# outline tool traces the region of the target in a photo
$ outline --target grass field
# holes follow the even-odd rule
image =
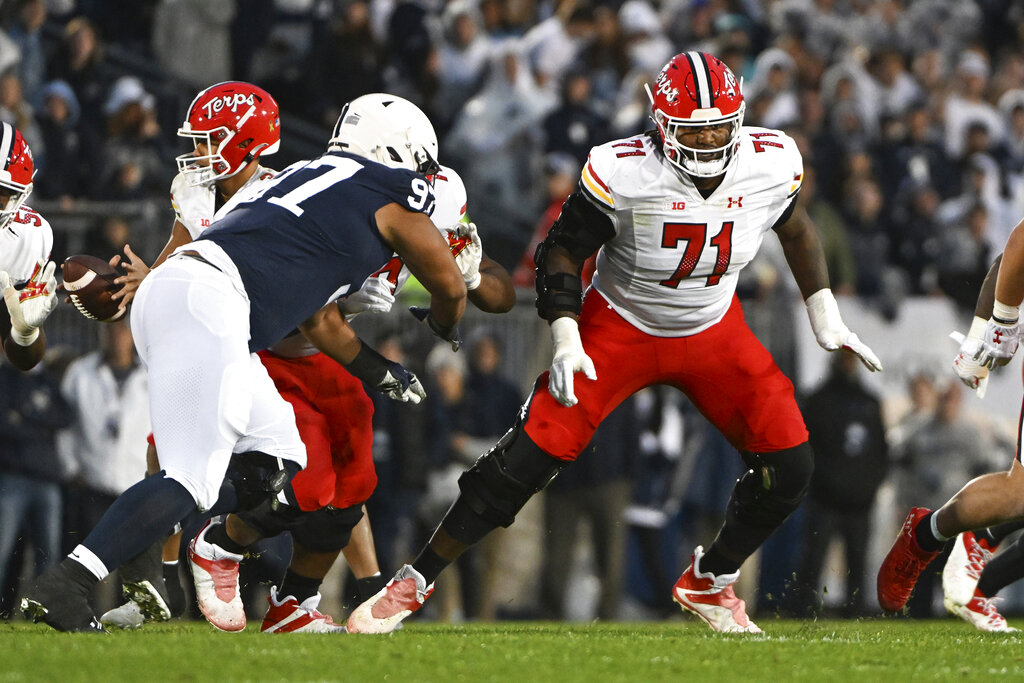
[[[203,622],[178,622],[108,635],[63,634],[25,622],[0,625],[0,681],[340,681],[514,681],[518,683],[548,682],[663,681],[815,681],[1020,680],[1024,677],[1024,655],[1019,634],[982,634],[959,621],[864,620],[860,621],[763,621],[766,636],[720,636],[694,621],[649,624],[562,624],[527,622],[449,626],[413,623],[392,636],[301,635],[277,636],[260,634],[253,624],[242,634],[217,633]]]

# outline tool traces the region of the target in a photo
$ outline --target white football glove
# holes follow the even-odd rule
[[[1019,344],[1020,330],[1018,323],[1006,324],[992,318],[987,321],[981,342],[981,349],[978,355],[977,359],[980,364],[990,369],[1008,364],[1011,360]]]
[[[953,360],[953,368],[957,375],[964,384],[976,392],[977,398],[983,398],[986,392],[989,374],[989,369],[978,361],[982,348],[981,340],[987,321],[976,316],[966,337],[958,331],[950,332],[950,338],[961,345],[958,354]]]
[[[574,393],[574,374],[582,371],[587,379],[597,380],[596,371],[592,360],[586,353],[582,345],[577,322],[570,317],[560,317],[550,324],[554,348],[553,361],[550,369],[548,390],[555,399],[564,406],[570,407],[579,402]]]
[[[10,275],[5,271],[0,271],[0,284],[11,322],[11,338],[21,346],[30,346],[39,337],[39,329],[57,305],[57,282],[54,274],[56,266],[53,261],[45,262],[38,262],[31,278],[21,292],[15,289]]]
[[[445,229],[448,234],[449,243],[468,290],[476,289],[480,285],[482,277],[478,270],[482,259],[482,245],[477,228],[473,222],[469,223],[461,223]]]
[[[360,289],[339,303],[342,313],[348,317],[364,312],[374,312],[385,313],[390,311],[396,299],[393,293],[396,285],[390,282],[386,273],[375,277],[368,278]]]
[[[811,295],[805,302],[813,331],[819,345],[827,351],[846,349],[856,354],[865,366],[871,371],[882,371],[882,365],[876,354],[854,334],[847,327],[843,322],[835,299],[830,289],[824,288]]]

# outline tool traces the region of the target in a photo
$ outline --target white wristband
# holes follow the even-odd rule
[[[967,338],[977,340],[979,341],[983,339],[985,335],[985,331],[988,321],[983,318],[974,315]]]
[[[482,275],[478,272],[476,272],[471,280],[465,282],[467,290],[473,290],[479,287],[481,283],[482,279]]]
[[[20,333],[13,325],[10,331],[10,336],[13,341],[20,346],[25,347],[31,346],[38,338],[40,333],[39,328],[32,328],[30,332],[26,334]]]
[[[805,303],[812,326],[816,333],[821,329],[832,329],[842,326],[842,320],[835,297],[830,288],[822,288],[807,298]]]
[[[993,306],[993,312],[992,317],[998,321],[1005,321],[1009,323],[1016,323],[1019,317],[1019,306],[1011,306],[996,300]]]
[[[582,349],[582,343],[578,327],[578,322],[572,318],[567,316],[556,318],[550,325],[553,342],[556,355],[560,348],[571,345]]]

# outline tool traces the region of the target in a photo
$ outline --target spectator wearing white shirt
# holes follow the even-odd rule
[[[146,440],[150,430],[147,374],[135,354],[132,335],[127,321],[123,320],[101,327],[101,348],[70,363],[61,385],[63,395],[71,405],[74,416],[72,424],[61,436],[59,443],[64,461],[70,463],[76,485],[68,505],[66,545],[74,546],[79,542],[119,494],[136,483],[146,470]]]

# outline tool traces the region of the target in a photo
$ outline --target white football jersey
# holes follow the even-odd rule
[[[27,206],[22,205],[10,223],[0,231],[0,270],[6,271],[11,277],[16,287],[21,288],[33,275],[38,263],[44,264],[49,260],[53,243],[53,234],[49,223],[38,213]]]
[[[707,199],[667,161],[647,134],[614,141],[593,148],[583,171],[580,185],[589,199],[610,217],[616,233],[599,251],[592,286],[631,324],[653,336],[684,336],[700,332],[721,320],[730,306],[740,270],[754,258],[765,235],[781,217],[801,187],[803,172],[801,156],[793,140],[780,131],[746,126],[740,132],[739,147],[718,188]]]
[[[174,177],[171,186],[171,202],[175,213],[175,217],[188,231],[192,240],[197,239],[201,233],[207,229],[213,221],[216,210],[215,199],[216,187],[214,183],[200,186],[192,186],[181,172]],[[243,194],[247,189],[261,181],[272,177],[276,171],[258,165],[256,171],[235,196]]]

